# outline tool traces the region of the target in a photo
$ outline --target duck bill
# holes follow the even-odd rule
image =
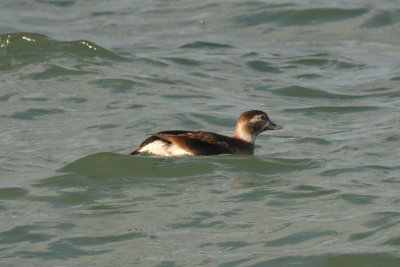
[[[283,128],[283,127],[272,122],[270,122],[270,123],[266,128],[265,126],[264,131],[267,130],[279,130]]]

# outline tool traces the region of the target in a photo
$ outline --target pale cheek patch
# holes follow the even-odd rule
[[[150,153],[155,155],[168,157],[169,156],[176,156],[193,155],[193,154],[185,150],[174,144],[170,144],[159,140],[157,140],[148,144],[140,149],[139,152],[143,152]]]
[[[268,121],[263,120],[262,116],[260,115],[256,116],[255,116],[251,119],[250,119],[249,123],[254,124],[261,122],[263,123],[263,126],[262,127],[264,128],[269,126],[270,124],[270,122]]]
[[[256,116],[253,116],[255,117],[251,118],[249,122],[252,123],[256,123],[260,121],[261,120],[262,120],[260,115]]]

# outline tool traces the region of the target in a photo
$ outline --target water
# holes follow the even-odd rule
[[[400,52],[398,31],[400,11],[397,1],[186,1],[43,1],[5,1],[0,6],[0,266],[100,266],[104,265],[129,266],[400,266],[400,187],[399,180]],[[149,133],[169,129],[204,129],[231,135],[239,113],[251,109],[265,110],[273,121],[284,126],[284,130],[261,134],[258,138],[254,156],[237,156],[229,155],[164,159],[150,156],[127,156]]]

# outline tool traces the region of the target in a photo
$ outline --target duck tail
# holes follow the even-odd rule
[[[139,149],[137,149],[135,150],[128,155],[134,155],[139,154],[141,153],[137,150]]]

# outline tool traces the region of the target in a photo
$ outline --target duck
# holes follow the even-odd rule
[[[241,114],[237,122],[234,134],[232,137],[207,131],[193,130],[189,131],[185,130],[170,130],[158,132],[153,134],[142,142],[139,147],[129,154],[134,155],[145,153],[163,157],[190,156],[200,156],[209,155],[230,154],[253,155],[256,137],[261,133],[268,130],[279,130],[283,127],[272,122],[264,111],[256,110],[250,110]]]

